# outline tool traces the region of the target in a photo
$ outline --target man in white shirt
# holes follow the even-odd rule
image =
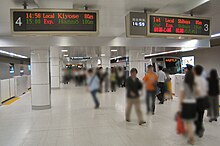
[[[202,66],[198,65],[196,65],[193,70],[195,77],[195,81],[197,92],[197,118],[195,122],[196,128],[196,134],[200,137],[202,137],[204,133],[205,130],[203,124],[203,120],[204,112],[205,110],[203,106],[204,106],[204,98],[206,98],[208,91],[208,83],[204,76],[203,75],[204,70]]]
[[[163,67],[161,66],[158,67],[159,70],[157,74],[158,76],[158,88],[160,89],[161,95],[162,96],[158,96],[158,98],[160,101],[159,105],[160,104],[163,104],[164,103],[164,99],[165,85],[166,78],[167,78],[165,73],[162,71]]]

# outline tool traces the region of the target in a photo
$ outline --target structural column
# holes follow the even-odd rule
[[[101,50],[101,67],[102,65],[103,69],[110,68],[111,67],[110,63],[110,59],[111,55],[110,52],[110,48],[108,47],[102,47]]]
[[[57,48],[51,47],[50,50],[50,60],[51,76],[51,88],[60,88],[60,52],[59,48]]]
[[[49,52],[49,48],[47,49],[43,48],[39,48],[37,49],[32,49],[31,52],[31,73],[32,71],[31,78],[32,97],[32,108],[33,110],[37,110],[50,109],[51,107],[51,96],[50,77],[50,68],[49,57],[50,53]]]
[[[139,71],[138,72],[137,76],[141,81],[145,74],[145,66],[144,66],[145,64],[144,55],[141,48],[131,48],[127,51],[130,51],[128,52],[129,56],[129,69],[132,70],[130,69],[135,68]]]

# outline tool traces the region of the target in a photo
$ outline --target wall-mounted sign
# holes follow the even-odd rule
[[[136,12],[130,12],[126,17],[126,33],[127,37],[135,36],[136,37],[145,37],[147,32],[147,15],[146,13]]]
[[[147,35],[150,36],[174,36],[180,37],[178,36],[189,37],[196,37],[194,38],[201,37],[210,37],[211,32],[210,30],[210,26],[211,24],[210,19],[202,18],[191,17],[179,16],[172,15],[154,14],[149,14],[148,17],[148,30]]]
[[[11,13],[11,29],[13,34],[67,34],[98,34],[99,30],[98,27],[98,19],[99,21],[98,11],[93,11],[87,10],[83,11],[79,10],[57,10],[47,9],[45,10],[41,9],[27,10],[29,9],[17,10],[13,10],[12,8]]]

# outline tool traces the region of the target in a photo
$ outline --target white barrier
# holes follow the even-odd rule
[[[2,102],[12,97],[19,96],[20,96],[24,93],[28,91],[29,88],[31,88],[31,76],[29,75],[26,75],[22,76],[17,76],[13,78],[8,79],[0,80],[0,102]]]

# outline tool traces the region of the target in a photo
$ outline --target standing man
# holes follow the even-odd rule
[[[99,101],[98,100],[97,95],[96,95],[100,87],[100,81],[96,74],[94,74],[92,69],[89,69],[88,72],[88,77],[87,81],[88,89],[90,92],[93,98],[95,105],[95,109],[98,109],[100,105]]]
[[[130,115],[133,104],[135,107],[136,112],[138,117],[139,122],[139,126],[140,125],[147,123],[143,120],[143,116],[141,110],[141,105],[139,92],[142,88],[142,84],[138,78],[136,76],[138,72],[136,68],[132,68],[130,72],[131,74],[131,76],[127,79],[126,83],[127,95],[127,99],[126,116],[126,121],[129,122],[130,122]]]
[[[153,71],[153,67],[152,65],[148,65],[148,71],[146,75],[144,76],[143,80],[146,86],[146,102],[147,110],[147,114],[152,113],[153,116],[155,112],[155,105],[156,91],[158,78],[156,74]]]
[[[159,69],[158,76],[158,88],[159,88],[161,93],[161,97],[158,99],[160,100],[159,104],[163,104],[164,102],[164,97],[165,87],[166,75],[163,71],[162,72],[163,68],[164,67],[160,66],[157,68]]]

